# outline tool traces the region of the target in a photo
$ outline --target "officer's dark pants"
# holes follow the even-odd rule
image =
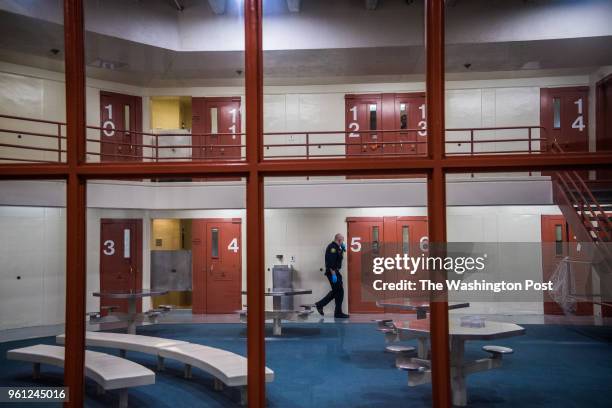
[[[337,279],[336,283],[333,283],[332,278],[332,274],[328,270],[325,274],[331,286],[331,291],[322,299],[316,303],[317,306],[324,307],[333,300],[335,300],[335,315],[342,314],[342,306],[344,295],[343,282],[341,273],[336,272]]]

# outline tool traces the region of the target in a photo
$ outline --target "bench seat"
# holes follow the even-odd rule
[[[247,358],[231,352],[198,344],[188,343],[160,348],[159,353],[161,357],[177,360],[187,365],[198,368],[210,374],[223,383],[228,386],[247,386]],[[266,381],[270,382],[274,380],[274,372],[270,369],[266,367]]]
[[[147,336],[122,333],[98,332],[86,331],[86,345],[92,347],[109,348],[113,348],[121,350],[140,352],[153,355],[158,355],[158,350],[162,347],[184,344],[189,344],[184,341]],[[65,344],[65,334],[61,334],[56,337],[57,344]]]
[[[223,384],[227,386],[241,388],[241,402],[245,403],[247,380],[247,358],[229,351],[183,341],[146,336],[121,333],[98,332],[86,331],[86,345],[95,347],[119,349],[123,355],[126,350],[140,352],[157,356],[158,363],[158,370],[164,370],[164,359],[169,358],[185,364],[185,374],[186,378],[191,378],[191,368],[196,367],[212,375],[215,379],[215,389],[220,390]],[[274,381],[274,372],[266,366],[266,382]],[[65,335],[56,336],[56,341],[60,344],[65,343]]]
[[[127,407],[127,388],[131,387],[155,384],[155,373],[142,365],[113,355],[87,350],[85,354],[85,376],[97,383],[99,387],[105,390],[121,389],[120,407]],[[46,364],[64,368],[64,347],[44,344],[40,344],[7,351],[7,359],[34,363],[34,376],[38,375],[40,364]]]

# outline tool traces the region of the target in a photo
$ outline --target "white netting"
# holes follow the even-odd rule
[[[564,257],[558,264],[550,279],[553,284],[553,288],[549,293],[552,298],[563,310],[565,314],[573,314],[576,310],[576,298],[571,294],[573,285],[569,264],[569,257]]]

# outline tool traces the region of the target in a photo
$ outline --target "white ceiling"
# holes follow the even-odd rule
[[[359,22],[373,18],[377,24],[360,25],[358,41],[339,37],[329,41],[330,47],[320,48],[321,38],[312,40],[315,47],[304,47],[308,38],[300,40],[300,46],[271,49],[264,52],[264,67],[267,84],[333,83],[368,78],[397,80],[422,77],[425,69],[424,51],[422,41],[421,8],[402,2],[380,2],[378,10],[366,11],[362,3],[340,1],[325,14],[319,0],[304,0],[300,13],[284,12],[278,0],[271,0],[277,7],[270,9],[264,22],[277,27],[302,27],[308,35],[318,23],[323,27],[332,20],[341,25],[340,15],[343,10],[338,4],[345,4]],[[121,31],[116,24],[113,36],[103,30],[88,30],[86,36],[86,61],[89,77],[148,87],[215,85],[238,85],[243,82],[244,54],[240,47],[216,45],[205,50],[183,51],[169,46],[170,39],[154,33],[166,30],[176,18],[182,21],[181,49],[195,48],[193,44],[211,42],[207,37],[194,36],[207,30],[219,33],[220,22],[226,22],[228,27],[242,26],[242,20],[236,20],[237,6],[221,16],[215,16],[203,0],[182,1],[186,8],[182,13],[176,11],[168,1],[155,0],[151,9],[128,29]],[[588,72],[599,66],[612,65],[612,23],[597,29],[590,27],[581,34],[575,29],[550,27],[559,38],[547,38],[539,26],[531,38],[517,29],[529,29],[529,22],[543,9],[525,7],[523,1],[508,1],[489,4],[515,3],[515,13],[507,16],[512,23],[501,28],[498,37],[506,40],[492,41],[492,33],[485,33],[490,22],[483,20],[481,33],[460,31],[455,25],[448,28],[446,60],[448,73],[519,71],[526,72],[537,70]],[[63,28],[48,10],[45,19],[29,8],[9,11],[0,11],[0,60],[58,71],[63,70]],[[572,10],[566,8],[582,2],[540,0],[534,3],[546,3],[549,12],[558,17]],[[479,1],[461,0],[449,8],[448,19],[458,20],[462,13],[470,12]],[[389,16],[389,11],[411,13],[416,26],[406,28]],[[190,22],[195,31],[190,34],[185,30],[190,20],[190,7],[197,16],[207,15],[207,24]],[[86,5],[95,4],[98,8],[118,4],[142,7],[145,1],[117,2],[90,2]],[[397,30],[404,34],[413,33],[403,42],[391,35],[386,39],[378,33],[396,34]],[[566,5],[565,10],[552,7],[552,3]],[[382,25],[387,19],[400,27]],[[353,34],[355,24],[351,24],[346,33]],[[591,8],[587,16],[603,9]],[[576,17],[576,24],[587,25]],[[472,40],[468,42],[456,42],[462,38]],[[600,6],[599,1],[585,2]],[[52,49],[60,50],[56,56]],[[92,22],[88,28],[97,26]]]

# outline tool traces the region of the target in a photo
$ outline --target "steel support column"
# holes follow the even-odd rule
[[[265,406],[265,362],[264,289],[265,285],[264,262],[264,198],[263,177],[258,171],[258,164],[263,158],[263,63],[262,40],[262,0],[245,0],[245,80],[246,108],[246,157],[251,170],[247,179],[246,206],[247,228],[247,304],[249,312],[247,316],[248,406],[257,408]]]
[[[68,172],[67,186],[66,281],[66,303],[64,384],[69,388],[69,402],[65,403],[66,407],[84,407],[84,384],[86,289],[85,256],[86,250],[85,217],[86,181],[78,176],[78,167],[85,156],[85,84],[83,0],[64,0],[65,59],[67,156]]]
[[[426,0],[425,14],[426,40],[426,58],[427,62],[426,77],[426,85],[428,137],[428,153],[433,165],[428,175],[428,232],[433,251],[441,249],[441,244],[446,243],[446,206],[445,175],[442,166],[445,154],[444,97],[444,0]],[[441,297],[436,293],[436,299],[430,306],[430,326],[432,385],[432,398],[434,407],[451,407],[450,379],[448,309],[445,295]]]

